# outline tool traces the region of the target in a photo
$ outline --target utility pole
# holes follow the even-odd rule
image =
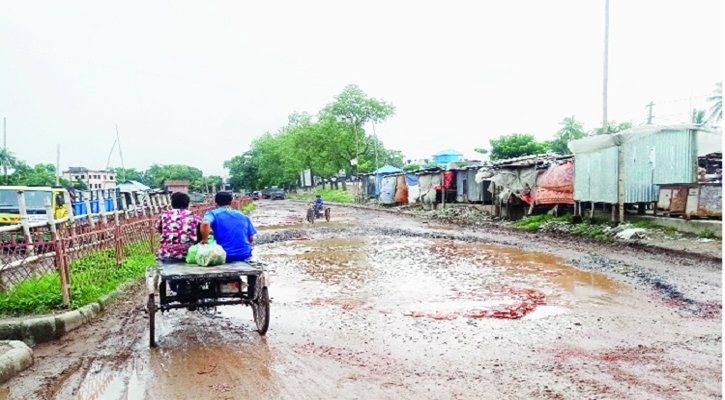
[[[55,185],[57,186],[59,185],[60,173],[60,144],[57,144],[57,151],[56,170],[56,181]]]
[[[652,101],[645,107],[648,108],[649,108],[649,113],[648,117],[647,124],[650,125],[652,124],[653,112],[653,108],[654,104]]]
[[[125,168],[122,152],[121,146],[119,133],[118,131],[117,122],[115,125],[117,135],[117,139],[121,161],[121,162],[123,173],[122,183],[126,181]]]
[[[376,171],[379,167],[378,160],[378,148],[377,150],[378,139],[376,134],[375,125],[374,121],[371,121],[375,139],[374,145],[375,155],[375,169]]]
[[[609,0],[605,0],[605,31],[604,50],[603,73],[603,126],[602,133],[607,135],[608,131],[607,109],[608,95],[607,91],[608,89],[608,54],[609,32]]]
[[[5,179],[5,183],[7,186],[8,182],[7,176],[8,164],[7,166],[8,157],[6,141],[6,119],[4,116],[3,121],[3,146],[4,152],[3,167]]]

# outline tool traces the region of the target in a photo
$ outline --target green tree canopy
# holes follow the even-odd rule
[[[554,139],[550,143],[550,147],[552,151],[558,154],[572,154],[568,147],[568,143],[574,140],[580,139],[587,136],[587,134],[584,130],[582,123],[576,120],[574,116],[563,119],[559,124],[561,128],[555,135]]]
[[[507,135],[503,135],[496,139],[490,140],[491,149],[490,156],[491,160],[499,160],[531,155],[546,153],[549,148],[547,143],[541,143],[536,141],[533,135],[517,133]]]
[[[612,134],[632,128],[632,122],[624,122],[617,124],[614,120],[608,122],[608,134]],[[594,129],[594,134],[600,135],[603,132],[601,127]]]
[[[288,124],[275,133],[266,133],[256,138],[248,151],[225,162],[224,167],[228,169],[230,174],[229,183],[236,189],[258,190],[270,186],[284,186],[298,181],[300,172],[310,168],[316,176],[329,177],[338,175],[340,171],[350,172],[356,169],[351,164],[351,160],[358,158],[358,171],[367,172],[376,169],[376,152],[378,167],[385,163],[402,167],[403,157],[401,152],[385,148],[382,142],[374,136],[366,134],[364,127],[367,122],[381,122],[393,115],[394,107],[385,101],[368,97],[360,88],[354,85],[349,85],[315,117],[305,112],[296,112],[289,116]]]

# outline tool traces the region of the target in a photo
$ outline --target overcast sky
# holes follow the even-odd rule
[[[105,168],[118,122],[125,166],[145,169],[153,163],[195,165],[208,174],[224,174],[223,161],[247,150],[252,139],[266,131],[276,131],[293,111],[317,112],[348,84],[356,83],[371,96],[395,103],[397,114],[376,131],[387,147],[401,150],[410,158],[425,157],[450,147],[474,158],[473,148],[486,146],[489,139],[513,132],[532,133],[542,140],[550,138],[564,117],[574,115],[590,130],[601,124],[604,0],[540,1],[403,2],[390,0],[357,2],[328,1],[260,2],[142,2],[4,1],[0,15],[0,117],[7,117],[8,148],[28,163],[55,162],[56,143],[61,143],[61,167]],[[720,0],[661,1],[611,0],[610,8],[609,118],[641,124],[646,119],[646,104],[654,100],[655,123],[675,123],[688,120],[690,107],[706,107],[705,98],[722,78],[722,5]],[[121,166],[116,152],[110,166]]]

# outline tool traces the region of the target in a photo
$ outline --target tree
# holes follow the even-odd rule
[[[190,183],[202,177],[203,176],[203,172],[197,168],[184,165],[176,164],[165,165],[153,164],[145,173],[145,177],[150,186],[161,188],[166,180],[189,180]]]
[[[517,133],[507,135],[503,135],[496,139],[490,140],[491,150],[491,160],[499,160],[546,153],[549,144],[537,142],[533,135]]]
[[[111,168],[111,172],[116,173],[116,180],[120,182],[124,182],[126,180],[133,180],[144,184],[149,186],[153,184],[146,176],[144,171],[137,171],[136,168],[128,168],[124,169],[119,167],[120,168]]]
[[[88,185],[83,181],[80,178],[76,177],[75,181],[71,182],[69,186],[70,186],[77,190],[86,190],[88,189]]]
[[[0,149],[0,164],[2,164],[4,176],[8,176],[8,169],[15,168],[17,161],[18,161],[12,152],[8,151],[5,149]]]
[[[41,163],[34,166],[32,168],[22,161],[16,161],[15,170],[9,177],[10,185],[18,185],[25,186],[29,185],[46,186],[50,186],[55,185],[56,179],[56,170],[55,165],[49,163],[45,164]],[[69,186],[69,182],[67,180],[60,178],[59,183],[64,186]]]
[[[563,127],[555,134],[555,138],[550,143],[550,147],[552,151],[558,154],[569,154],[571,153],[568,147],[568,143],[574,140],[580,139],[587,136],[587,133],[584,131],[582,123],[576,120],[574,116],[565,118],[558,124]]]
[[[632,122],[624,122],[617,124],[614,120],[608,122],[608,134],[612,134],[616,133],[632,128]],[[602,134],[602,127],[594,129],[593,134],[597,135]]]
[[[713,121],[714,122],[718,122],[722,120],[722,82],[718,82],[715,89],[713,93],[707,100],[713,103],[710,109],[710,115],[707,120],[707,122]]]
[[[693,109],[692,111],[692,115],[691,122],[697,124],[702,124],[706,122],[706,117],[705,119],[706,114],[706,110],[702,109],[701,110]]]
[[[408,171],[415,171],[421,169],[421,166],[417,164],[411,164],[404,166],[402,169],[407,172]]]

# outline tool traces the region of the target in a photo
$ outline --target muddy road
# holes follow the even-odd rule
[[[288,201],[263,201],[251,217],[260,232],[254,256],[271,264],[272,321],[266,339],[255,333],[250,309],[239,305],[206,312],[174,311],[157,316],[158,347],[150,350],[141,290],[120,303],[113,310],[58,341],[35,347],[36,365],[0,388],[0,398],[56,399],[317,399],[321,398],[414,399],[474,398],[478,399],[531,398],[574,399],[586,398],[689,399],[720,398],[722,377],[721,265],[718,260],[660,254],[619,246],[507,232],[489,228],[469,229],[383,212],[334,207],[331,222],[303,223],[305,205]]]

